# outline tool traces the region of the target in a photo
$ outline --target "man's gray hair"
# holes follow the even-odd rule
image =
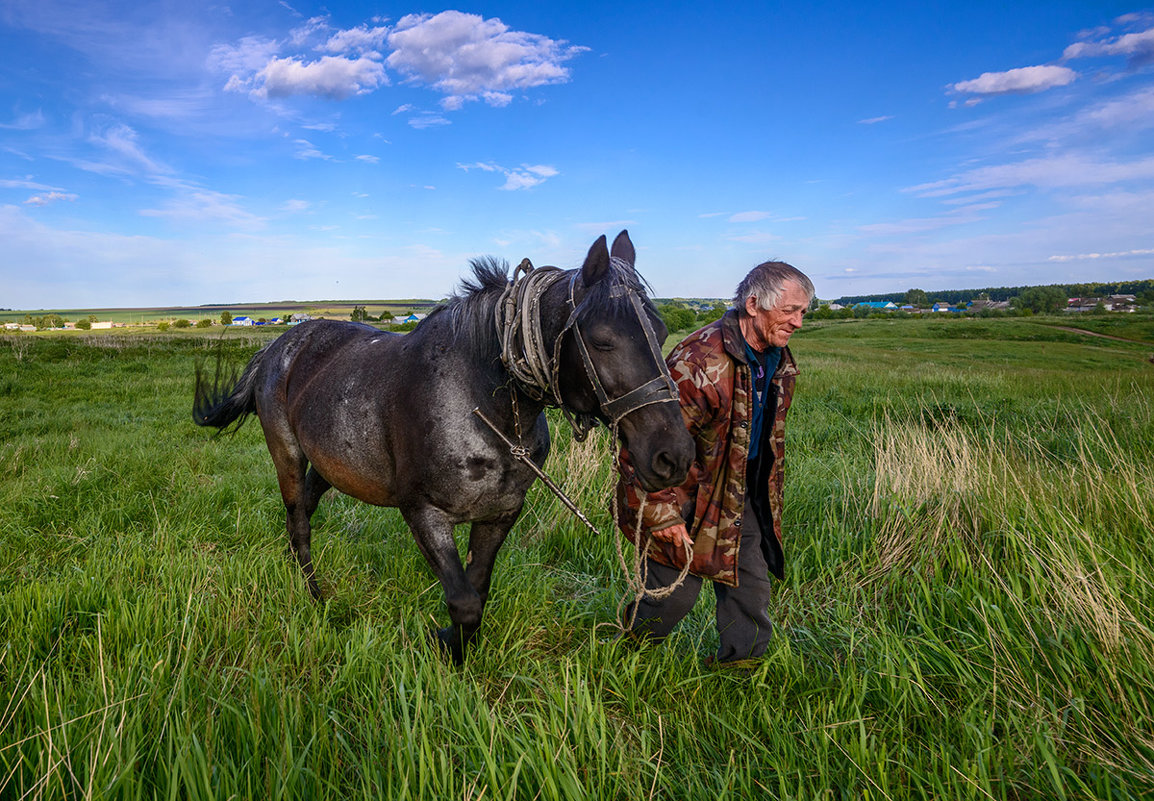
[[[796,283],[806,291],[811,301],[815,294],[813,283],[806,275],[796,268],[784,262],[776,261],[769,261],[758,265],[741,281],[737,288],[734,299],[734,306],[740,315],[746,315],[746,302],[749,297],[755,297],[760,308],[767,310],[774,308],[779,301],[786,284],[791,281]]]

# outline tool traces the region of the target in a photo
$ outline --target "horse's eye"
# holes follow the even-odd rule
[[[597,351],[608,352],[614,350],[614,343],[606,340],[594,340],[590,343]]]

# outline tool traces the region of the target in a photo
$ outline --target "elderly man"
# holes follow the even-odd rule
[[[814,293],[813,283],[800,270],[782,262],[766,262],[755,267],[737,287],[733,307],[719,320],[690,335],[674,348],[666,360],[679,390],[683,419],[696,444],[696,458],[683,485],[646,495],[641,521],[642,533],[652,535],[648,556],[647,584],[651,589],[673,584],[685,564],[687,548],[693,554],[685,582],[668,597],[658,600],[645,598],[637,605],[633,635],[645,639],[662,640],[693,607],[705,577],[714,582],[720,646],[715,658],[719,664],[762,656],[773,632],[768,610],[771,586],[768,573],[784,578],[781,532],[785,417],[790,404],[798,371],[786,343],[800,326]],[[622,528],[630,539],[636,541],[635,523],[642,498],[625,459],[617,494]]]

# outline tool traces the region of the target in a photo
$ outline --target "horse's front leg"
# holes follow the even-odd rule
[[[402,509],[402,515],[412,531],[417,544],[442,586],[452,625],[437,632],[438,639],[457,665],[463,664],[465,647],[472,638],[480,624],[484,603],[478,592],[466,577],[453,536],[453,526],[445,512],[433,507],[425,507],[418,509]]]
[[[479,596],[483,607],[487,603],[492,573],[498,552],[520,513],[520,509],[510,516],[493,521],[475,521],[471,527],[468,552],[466,559],[466,577]]]

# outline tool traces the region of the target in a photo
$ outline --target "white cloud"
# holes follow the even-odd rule
[[[281,206],[281,210],[288,213],[298,213],[306,211],[311,207],[311,203],[308,201],[300,199],[289,199]]]
[[[24,202],[29,205],[42,206],[60,200],[75,201],[78,195],[56,191],[52,191],[45,194],[33,196]]]
[[[511,170],[506,175],[506,183],[499,188],[508,191],[512,191],[531,188],[544,182],[547,178],[557,174],[556,171],[546,173],[532,169],[527,170]]]
[[[969,195],[959,198],[948,198],[941,200],[942,204],[955,205],[969,204],[989,200],[993,200],[1013,196],[1019,193],[1009,189],[997,189],[975,195]]]
[[[147,217],[163,218],[182,223],[198,222],[221,223],[243,229],[253,229],[262,227],[265,223],[264,219],[245,210],[238,204],[239,197],[201,188],[186,187],[161,208],[149,209],[141,209],[140,214]]]
[[[235,81],[242,82],[239,74],[252,74],[257,72],[279,52],[280,46],[276,40],[253,36],[242,38],[236,45],[220,44],[213,47],[208,55],[207,66],[216,72],[232,73],[229,83]]]
[[[1154,156],[1142,158],[1129,162],[1103,161],[1072,152],[1035,158],[1015,163],[976,168],[945,180],[910,187],[905,190],[921,197],[941,197],[965,192],[1031,186],[1047,189],[1108,184],[1154,178]]]
[[[309,140],[298,139],[293,142],[297,147],[294,158],[305,160],[311,159],[330,160],[333,158],[329,155],[324,153],[316,148]]]
[[[426,112],[409,120],[408,124],[412,127],[419,130],[451,124],[449,120],[437,114]]]
[[[859,120],[857,123],[867,125],[873,125],[893,119],[893,115],[887,115]]]
[[[27,189],[38,191],[63,191],[57,187],[43,184],[31,180],[31,175],[23,179],[0,179],[0,188]]]
[[[1002,72],[986,72],[977,78],[953,84],[952,88],[956,91],[969,94],[990,95],[1039,92],[1052,88],[1067,85],[1076,79],[1077,73],[1073,70],[1061,66],[1048,65],[1017,68]]]
[[[325,56],[318,61],[307,63],[292,57],[272,59],[256,76],[260,85],[252,91],[258,96],[283,97],[294,95],[315,95],[332,99],[344,99],[355,94],[365,94],[389,82],[381,63],[364,56],[354,59]]]
[[[1132,128],[1149,127],[1154,124],[1154,86],[1134,92],[1127,96],[1108,101],[1090,109],[1081,115],[1081,120],[1105,128],[1127,127]]]
[[[766,219],[771,216],[769,212],[759,211],[746,211],[744,212],[736,213],[729,217],[728,221],[732,223],[747,222],[756,222]]]
[[[279,98],[297,95],[311,95],[340,100],[375,90],[390,83],[385,66],[402,73],[410,83],[427,85],[444,95],[440,106],[447,111],[457,110],[469,101],[481,101],[498,108],[510,105],[514,98],[513,91],[569,81],[570,73],[563,63],[588,49],[538,34],[512,30],[500,20],[448,9],[437,14],[408,14],[392,26],[364,24],[348,29],[334,31],[327,16],[313,18],[291,31],[285,41],[253,36],[213,47],[206,63],[212,70],[228,75],[225,91],[249,93],[254,98]],[[304,55],[308,49],[326,54],[316,60]],[[425,127],[442,123],[432,119],[410,125]],[[413,111],[412,105],[404,104],[393,113]]]
[[[412,81],[426,84],[447,95],[443,105],[448,111],[457,108],[466,101],[481,99],[494,106],[506,105],[512,100],[507,91],[569,81],[570,73],[563,63],[586,49],[541,35],[511,30],[500,19],[448,10],[435,15],[413,14],[402,16],[386,40],[393,51],[386,60],[389,67],[406,75]]]
[[[496,108],[501,108],[510,104],[514,97],[508,93],[492,91],[487,91],[482,93],[482,99],[489,105]]]
[[[378,156],[366,154],[361,155],[356,155],[355,158],[356,160],[361,161],[372,164],[377,164],[380,160]]]
[[[1089,260],[1127,258],[1137,256],[1147,256],[1154,255],[1154,249],[1133,249],[1125,251],[1102,253],[1089,253],[1069,255],[1051,255],[1047,261],[1056,262],[1082,261]]]
[[[512,191],[534,187],[559,174],[558,170],[551,166],[545,165],[524,165],[511,169],[490,163],[477,162],[472,164],[457,164],[459,168],[466,171],[477,169],[487,172],[493,172],[505,175],[507,181],[499,188],[503,190]]]
[[[363,54],[374,53],[381,48],[388,33],[387,27],[370,27],[363,25],[356,28],[339,31],[331,36],[320,48],[324,51],[336,54],[358,53]]]
[[[867,234],[887,236],[894,235],[908,235],[940,230],[944,228],[972,223],[983,219],[975,213],[978,209],[954,209],[949,214],[933,217],[908,219],[892,223],[876,223],[859,226],[860,231]]]
[[[88,141],[105,149],[111,154],[115,163],[107,164],[73,161],[74,165],[84,169],[104,174],[111,172],[144,172],[150,174],[167,174],[172,172],[170,168],[156,161],[146,154],[138,142],[138,133],[132,128],[117,121],[100,124],[88,137]]]
[[[1062,54],[1065,59],[1119,55],[1129,56],[1135,62],[1144,63],[1154,57],[1154,27],[1144,31],[1122,35],[1115,38],[1101,41],[1081,41],[1068,46]]]
[[[1064,146],[1071,142],[1085,142],[1092,141],[1100,148],[1119,135],[1123,136],[1154,127],[1154,87],[1146,87],[1090,105],[1065,118],[1025,131],[1010,140],[1016,143],[1046,142],[1049,146]]]
[[[289,40],[291,44],[297,47],[301,47],[307,44],[308,40],[313,38],[316,34],[324,32],[331,29],[326,16],[316,16],[309,19],[303,24],[292,30],[289,35]]]

